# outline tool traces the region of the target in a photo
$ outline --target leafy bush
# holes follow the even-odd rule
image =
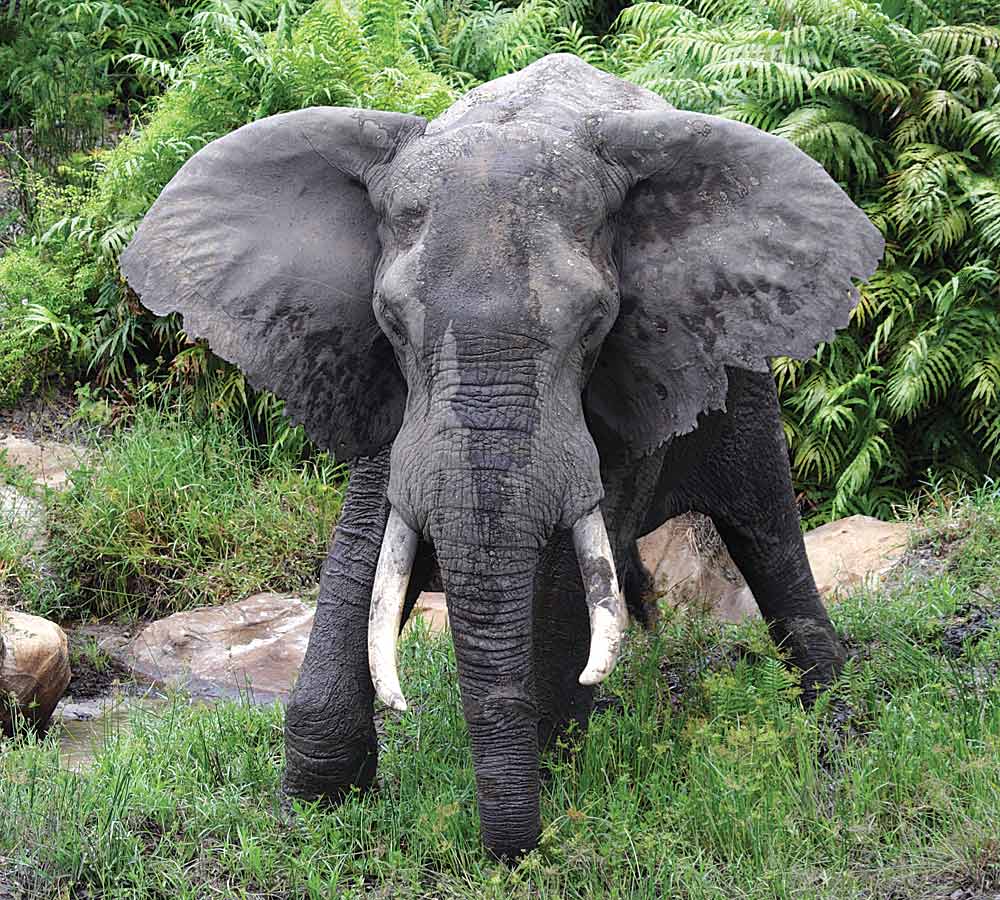
[[[189,606],[235,599],[258,590],[303,590],[315,584],[341,503],[343,473],[324,457],[303,466],[285,458],[269,458],[248,444],[240,428],[229,420],[208,417],[196,422],[184,414],[143,411],[128,429],[106,442],[89,467],[74,472],[69,490],[52,498],[49,512],[51,537],[43,559],[51,588],[36,600],[43,613],[159,616]]]
[[[35,247],[0,257],[0,406],[11,406],[24,394],[37,390],[48,375],[70,369],[79,344],[77,320],[85,320],[90,306],[84,294],[90,285],[91,272],[85,265],[74,274],[44,258]]]
[[[626,8],[606,35],[591,30],[604,14],[603,5],[583,0],[534,0],[500,5],[482,0],[373,0],[358,4],[321,0],[303,10],[287,2],[274,6],[271,18],[216,0],[194,14],[181,57],[173,61],[146,56],[132,60],[140,76],[170,85],[149,107],[145,125],[100,159],[95,188],[72,214],[49,214],[41,246],[76,246],[96,267],[97,299],[83,350],[99,382],[118,382],[142,365],[181,385],[248,405],[260,402],[234,370],[207,362],[203,348],[185,346],[172,320],[155,322],[129,297],[117,273],[117,258],[144,212],[179,166],[204,143],[252,119],[316,103],[359,104],[433,116],[470,86],[521,67],[551,51],[567,51],[655,91],[678,106],[733,117],[783,135],[819,160],[880,226],[889,243],[885,264],[865,288],[850,329],[806,363],[775,360],[794,472],[806,509],[816,520],[858,511],[885,515],[924,479],[976,480],[994,471],[1000,448],[1000,265],[1000,31],[991,5],[977,5],[980,20],[961,21],[965,4],[908,0],[685,0],[680,5],[645,1]]]

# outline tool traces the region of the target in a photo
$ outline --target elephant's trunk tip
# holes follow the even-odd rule
[[[578,681],[584,685],[595,685],[604,680],[614,668],[622,646],[627,619],[625,603],[619,584],[609,538],[600,508],[596,507],[591,512],[583,516],[573,526],[573,538],[585,590],[590,619],[591,639],[589,659]]]
[[[417,534],[408,526],[396,511],[392,508],[386,526],[374,580],[368,627],[368,645],[369,667],[376,694],[388,707],[405,712],[408,707],[400,686],[397,665],[397,644],[404,603],[418,540]]]

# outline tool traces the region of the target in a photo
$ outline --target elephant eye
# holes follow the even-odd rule
[[[389,307],[381,293],[376,293],[373,298],[373,309],[377,321],[382,329],[393,342],[402,345],[406,343],[407,337],[405,330],[397,316]]]
[[[603,316],[594,318],[586,328],[581,337],[581,344],[586,348],[591,344],[595,335],[599,330],[603,321]]]

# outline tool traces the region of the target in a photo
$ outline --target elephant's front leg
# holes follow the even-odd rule
[[[594,705],[594,688],[581,685],[578,679],[587,662],[590,648],[590,624],[577,557],[570,531],[557,531],[547,548],[536,587],[535,620],[535,654],[536,688],[540,708],[539,741],[541,747],[549,746],[573,724],[583,733]],[[649,576],[642,566],[635,543],[635,536],[646,516],[662,466],[664,451],[659,450],[639,460],[611,461],[601,467],[605,496],[601,505],[612,544],[616,570],[630,609],[641,624],[650,627],[655,616],[655,605],[648,603]]]
[[[537,705],[539,712],[539,745],[543,750],[549,748],[575,723],[581,735],[585,729],[594,704],[594,688],[580,684],[578,679],[587,662],[590,638],[589,619],[575,551],[570,531],[557,531],[550,542],[536,580],[534,661]]]
[[[375,570],[389,509],[385,494],[388,471],[388,449],[377,456],[361,460],[351,469],[350,482],[333,544],[323,570],[315,619],[301,671],[286,709],[285,728],[286,765],[282,785],[285,797],[341,799],[352,786],[367,788],[375,777],[377,748],[373,717],[374,690],[368,668],[367,649],[368,616]]]

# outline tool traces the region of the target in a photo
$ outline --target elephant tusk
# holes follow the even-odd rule
[[[578,680],[582,685],[594,685],[604,680],[614,668],[620,651],[627,620],[625,604],[619,585],[610,543],[600,508],[596,507],[591,512],[577,520],[573,527],[573,538],[585,590],[590,619],[591,641],[588,661]]]
[[[408,708],[400,686],[397,667],[397,642],[402,616],[403,607],[417,545],[418,537],[393,508],[389,515],[382,543],[374,580],[368,627],[368,651],[369,667],[376,694],[388,706],[402,712]]]

